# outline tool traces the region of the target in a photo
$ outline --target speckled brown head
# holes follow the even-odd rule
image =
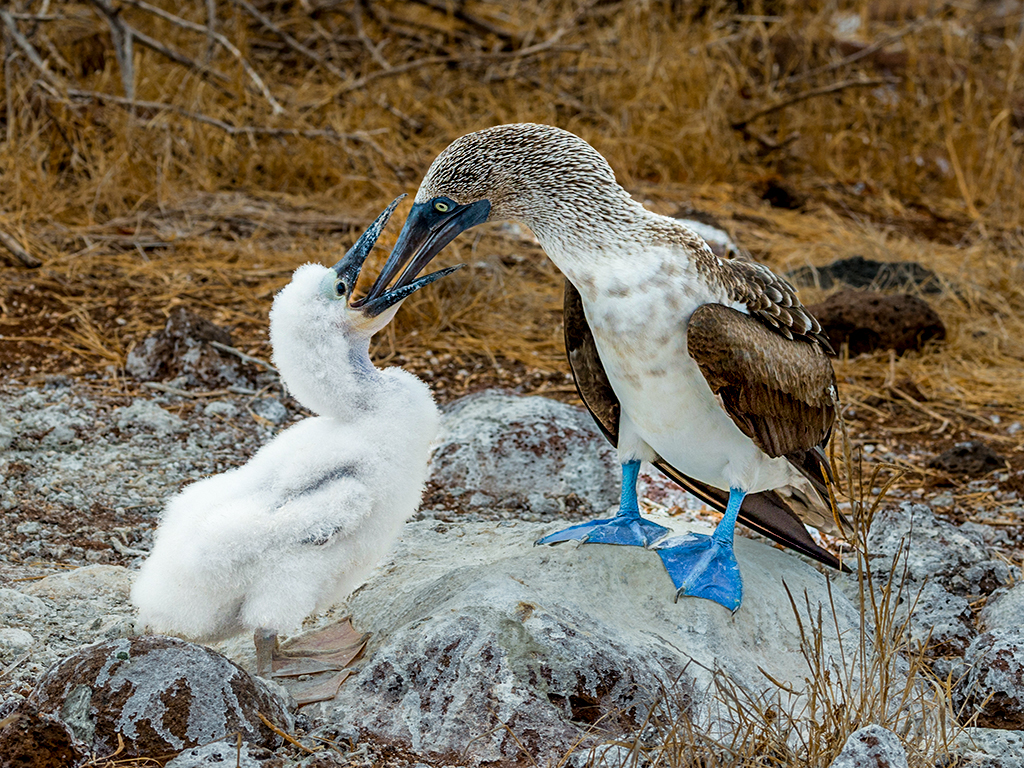
[[[370,296],[377,295],[411,259],[407,272],[416,273],[462,231],[488,220],[519,220],[531,228],[542,240],[568,236],[578,240],[598,230],[620,231],[644,210],[617,182],[607,161],[584,140],[567,131],[552,126],[524,123],[504,125],[465,135],[454,141],[435,159],[422,182],[401,235]]]

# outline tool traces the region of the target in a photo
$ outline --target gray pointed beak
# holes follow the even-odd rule
[[[364,263],[380,236],[384,228],[398,204],[407,195],[403,194],[391,202],[377,217],[342,258],[331,269],[336,273],[338,280],[344,282],[345,288],[342,293],[351,296]]]
[[[379,276],[362,302],[371,302],[386,295],[388,285],[398,273],[402,273],[390,291],[400,291],[419,283],[414,278],[443,248],[462,232],[487,220],[490,212],[490,202],[485,199],[466,205],[460,205],[448,213],[440,214],[428,203],[420,203],[413,206],[393,250]],[[434,275],[443,276],[452,270],[442,270]]]

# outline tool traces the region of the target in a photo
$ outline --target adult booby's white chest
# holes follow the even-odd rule
[[[565,329],[568,356],[580,396],[608,438],[618,445],[624,475],[618,515],[545,536],[539,544],[573,540],[656,548],[681,594],[709,597],[734,610],[741,602],[741,582],[732,549],[732,530],[737,518],[787,545],[835,566],[838,560],[812,542],[796,513],[827,529],[835,518],[824,451],[835,415],[835,377],[825,352],[831,350],[817,323],[801,306],[792,287],[760,264],[719,260],[697,234],[677,221],[647,211],[618,184],[608,163],[584,140],[551,126],[520,124],[495,127],[459,138],[437,157],[421,183],[414,206],[377,285],[383,286],[403,269],[414,274],[460,232],[485,220],[515,219],[531,227],[548,256],[566,276]],[[634,488],[641,457],[649,459],[675,480],[725,513],[714,535],[678,541],[665,539],[667,530],[640,517]]]

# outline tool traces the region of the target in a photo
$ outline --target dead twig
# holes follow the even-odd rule
[[[126,97],[133,100],[135,94],[134,83],[133,34],[131,29],[120,17],[120,9],[114,8],[108,0],[90,0],[107,20],[110,31]]]
[[[25,266],[31,268],[36,268],[40,266],[42,262],[34,256],[15,238],[0,228],[0,245],[2,245]]]
[[[270,105],[274,114],[282,114],[286,111],[275,98],[267,85],[237,47],[221,34],[209,27],[189,21],[150,4],[142,0],[124,0],[127,4],[152,14],[176,26],[206,35],[230,53],[241,65],[254,86]]]
[[[344,73],[333,64],[325,59],[321,55],[309,48],[280,28],[268,17],[246,0],[230,0],[244,10],[266,28],[278,36],[294,50],[309,58],[317,63],[340,79],[345,79]]]
[[[22,51],[30,62],[51,85],[62,89],[66,87],[62,79],[50,70],[47,64],[32,44],[19,30],[13,17],[7,12],[0,9],[0,17],[3,21],[8,35],[11,39]],[[7,98],[11,98],[10,90]]]
[[[765,116],[806,100],[839,92],[851,88],[870,87],[895,84],[901,81],[894,78],[876,78],[864,80],[847,80],[807,90],[755,111],[744,117],[731,123],[731,127],[737,130],[743,130],[750,123]]]

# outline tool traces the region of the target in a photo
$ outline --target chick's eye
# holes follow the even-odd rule
[[[447,202],[438,200],[434,203],[434,207],[436,211],[443,213],[447,212],[451,209],[451,205]]]
[[[344,281],[339,279],[335,282],[334,286],[335,292],[337,296],[342,297],[346,295],[347,286]]]

